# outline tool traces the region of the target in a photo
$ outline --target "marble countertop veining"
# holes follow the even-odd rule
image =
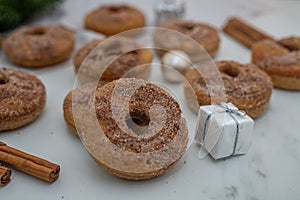
[[[5,187],[0,189],[0,199],[12,200],[17,199],[72,199],[132,199],[149,200],[157,199],[222,200],[265,200],[298,199],[300,195],[300,103],[300,92],[294,92],[274,89],[269,108],[265,114],[256,120],[251,149],[246,155],[215,161],[210,157],[200,160],[197,157],[199,146],[192,144],[183,158],[171,171],[163,176],[149,181],[133,182],[122,180],[111,176],[101,170],[89,156],[78,138],[69,132],[63,121],[62,106],[63,100],[67,93],[73,88],[74,74],[71,59],[56,66],[47,68],[27,71],[38,75],[46,85],[48,98],[45,111],[35,122],[21,129],[1,134],[0,139],[10,145],[60,164],[62,169],[60,178],[54,184],[48,184],[14,170],[11,183]],[[251,23],[275,37],[281,37],[291,35],[300,35],[300,1],[294,0],[257,0],[253,1],[239,0],[187,0],[187,19],[209,22],[220,28],[228,16],[239,15],[246,19]],[[82,19],[87,12],[101,4],[122,1],[110,0],[97,1],[91,0],[66,0],[57,10],[41,16],[32,22],[46,24],[66,21],[77,27],[82,27]],[[221,48],[215,60],[227,59],[246,63],[250,61],[250,51],[221,33]],[[193,134],[196,115],[192,113],[184,102],[183,94],[180,85],[169,84],[170,89],[177,94],[189,126],[190,135]],[[134,4],[145,12],[147,16],[147,24],[152,27],[154,20],[152,9],[154,1],[144,0],[136,1],[128,0],[123,2]],[[77,32],[77,49],[90,39],[99,35],[88,31]],[[0,56],[0,65],[8,67],[19,68],[8,62],[1,51]],[[152,73],[152,80],[156,81],[161,79],[160,70],[155,68]],[[157,57],[154,62],[160,62]]]

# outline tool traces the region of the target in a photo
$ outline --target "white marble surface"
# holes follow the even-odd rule
[[[134,182],[126,181],[113,177],[102,171],[88,155],[78,138],[70,133],[64,124],[62,112],[62,103],[65,96],[73,87],[74,75],[71,60],[54,67],[28,71],[38,75],[45,83],[48,96],[46,110],[38,120],[26,127],[13,131],[0,134],[0,140],[28,152],[48,159],[61,165],[61,176],[54,184],[49,184],[13,170],[12,180],[10,184],[0,190],[0,199],[52,199],[124,199],[191,199],[195,199],[257,200],[298,199],[300,195],[300,122],[299,118],[300,108],[300,92],[292,92],[275,89],[273,93],[268,111],[256,121],[252,145],[248,154],[244,156],[239,156],[224,160],[216,161],[209,157],[202,160],[197,159],[198,146],[193,144],[189,149],[184,157],[176,167],[164,176],[148,181]],[[243,1],[237,0],[213,0],[209,1],[201,0],[187,0],[188,9],[187,18],[195,20],[206,21],[221,27],[226,17],[237,14],[242,16],[255,25],[276,37],[294,34],[300,35],[299,16],[300,1],[268,0]],[[82,18],[85,13],[99,4],[119,1],[67,0],[55,11],[39,17],[32,23],[56,23],[62,20],[66,20],[76,26],[81,26]],[[242,62],[250,62],[250,51],[222,34],[221,48],[216,60],[225,59],[234,60]],[[193,127],[196,117],[188,109],[184,102],[180,85],[173,85],[169,87],[176,93],[189,123],[190,134],[193,134]],[[133,3],[147,14],[147,21],[149,26],[153,25],[152,1],[147,0],[133,1],[127,1]],[[87,32],[77,34],[78,48],[95,34]],[[0,56],[0,66],[18,68],[6,60],[1,51]],[[161,77],[158,69],[154,69],[152,76],[154,81],[158,81]]]

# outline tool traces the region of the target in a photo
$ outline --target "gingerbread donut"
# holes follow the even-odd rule
[[[209,72],[201,74],[195,69],[188,71],[185,77],[186,81],[184,84],[184,92],[189,106],[193,111],[198,112],[199,106],[211,104],[211,96],[209,92],[210,91],[217,93],[217,91],[222,89],[221,85],[224,84],[226,102],[231,102],[240,109],[245,111],[250,117],[255,118],[259,116],[267,109],[272,92],[273,85],[270,77],[256,66],[252,64],[243,65],[232,61],[221,61],[215,63],[221,75],[223,83],[219,81],[214,81],[217,74]],[[205,79],[211,82],[210,88],[208,88]],[[196,95],[196,102],[194,96],[194,95]],[[220,99],[223,97],[217,98],[215,99]]]
[[[209,56],[214,57],[216,54],[219,47],[220,40],[217,29],[209,25],[202,23],[196,23],[196,22],[174,19],[162,23],[158,26],[164,29],[159,29],[154,33],[153,38],[157,53],[160,57],[167,51],[178,50],[182,51],[189,55],[193,62],[197,62],[204,59],[209,59]],[[173,31],[168,31],[167,29],[171,30]]]
[[[260,41],[252,45],[252,62],[256,64],[263,70],[267,72],[271,77],[273,81],[275,87],[290,90],[300,90],[300,38],[294,37],[290,37],[278,41],[266,40]]]
[[[63,110],[65,123],[67,126],[71,131],[73,133],[78,136],[77,132],[76,127],[73,116],[72,107],[79,107],[76,109],[84,109],[87,105],[91,104],[94,97],[94,93],[97,87],[101,87],[108,82],[103,81],[100,81],[98,84],[94,82],[83,85],[69,92],[67,96],[65,97],[63,105]]]
[[[43,84],[39,79],[34,76],[24,72],[17,70],[8,69],[4,68],[0,68],[0,131],[12,130],[23,126],[33,121],[40,115],[43,110],[45,106],[46,100],[46,93],[45,88]]]
[[[144,27],[145,23],[145,18],[142,12],[135,8],[131,6],[121,4],[119,5],[111,5],[103,6],[95,10],[88,14],[85,18],[85,27],[92,30],[103,34],[109,36],[117,34],[127,30],[139,28]],[[134,31],[130,34],[134,35],[140,32],[138,31]]]
[[[78,51],[73,60],[75,68],[75,72],[78,76],[81,83],[85,83],[90,82],[101,80],[106,81],[111,81],[123,77],[123,76],[141,78],[146,80],[149,78],[151,70],[150,65],[146,65],[152,63],[153,55],[151,51],[142,47],[142,45],[130,38],[122,37],[113,37],[103,41],[101,40],[94,40],[84,46]]]
[[[68,59],[73,50],[75,39],[73,33],[63,28],[55,26],[44,26],[35,25],[29,26],[22,27],[12,32],[4,41],[2,45],[3,50],[7,56],[10,61],[18,65],[31,68],[41,67],[56,64]]]
[[[80,107],[73,106],[73,115],[78,134],[85,145],[89,153],[102,168],[108,172],[121,178],[132,180],[141,180],[148,179],[159,176],[167,172],[182,156],[186,150],[188,138],[188,132],[186,123],[179,105],[169,93],[157,86],[141,79],[129,78],[121,78],[96,89],[93,103],[83,109]]]

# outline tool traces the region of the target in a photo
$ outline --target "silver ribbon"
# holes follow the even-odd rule
[[[203,137],[203,143],[204,141],[206,136],[207,130],[207,126],[209,121],[213,115],[220,113],[228,113],[232,118],[235,122],[236,126],[236,132],[235,139],[234,143],[233,150],[232,154],[230,156],[234,155],[236,151],[237,144],[239,136],[240,123],[236,117],[236,116],[240,117],[244,117],[246,116],[246,112],[242,110],[229,108],[227,104],[223,102],[220,103],[222,104],[217,104],[213,103],[212,105],[217,106],[222,108],[224,110],[216,111],[215,111],[209,114],[206,119],[204,126]]]

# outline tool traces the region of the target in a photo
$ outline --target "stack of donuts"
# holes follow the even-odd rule
[[[231,102],[253,118],[257,118],[267,110],[274,85],[276,87],[289,90],[300,90],[300,38],[294,37],[277,41],[269,40],[259,41],[252,46],[252,63],[243,64],[233,61],[217,61],[213,66],[206,66],[204,61],[216,56],[220,45],[219,31],[211,25],[200,22],[176,19],[166,21],[159,25],[159,31],[153,34],[153,42],[156,47],[155,51],[146,48],[134,39],[135,35],[142,33],[141,28],[145,27],[145,16],[141,11],[131,6],[122,5],[105,5],[87,14],[84,20],[85,28],[103,34],[106,38],[96,38],[79,49],[73,57],[74,71],[81,85],[66,95],[63,105],[64,117],[67,127],[85,143],[92,158],[106,171],[116,176],[131,180],[149,179],[166,173],[185,153],[188,140],[188,129],[179,104],[168,91],[148,81],[151,74],[151,65],[155,52],[158,58],[173,50],[178,50],[187,54],[195,67],[186,72],[183,86],[187,104],[196,114],[200,106],[213,103],[212,96],[217,101]],[[17,66],[31,68],[50,67],[69,59],[75,47],[75,36],[73,32],[58,25],[32,25],[19,28],[11,32],[2,43],[2,49],[8,59]],[[0,68],[0,131],[8,131],[22,127],[35,120],[42,112],[46,103],[46,89],[42,82],[35,76],[20,70]],[[221,87],[225,96],[217,96]],[[180,37],[164,30],[179,33]],[[116,36],[125,31],[129,33]],[[200,45],[201,51],[196,50]]]

